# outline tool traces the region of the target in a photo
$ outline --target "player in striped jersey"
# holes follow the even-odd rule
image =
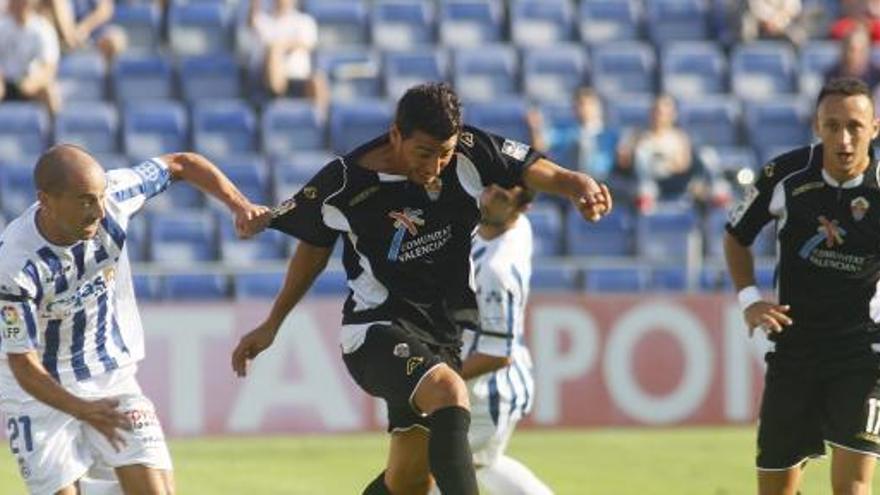
[[[33,169],[38,201],[7,226],[0,239],[0,408],[4,415],[10,447],[31,494],[77,494],[82,487],[79,481],[96,462],[113,467],[124,493],[166,494],[174,492],[171,461],[152,402],[142,394],[135,378],[137,363],[144,355],[142,329],[135,302],[125,246],[128,221],[152,197],[166,189],[174,180],[183,179],[226,204],[234,215],[239,235],[248,236],[248,221],[266,210],[251,204],[216,167],[200,155],[189,153],[168,154],[131,167],[107,172],[84,150],[72,145],[58,145],[44,152]]]
[[[479,482],[488,493],[498,495],[543,495],[553,493],[528,468],[503,453],[518,420],[530,411],[534,396],[534,385],[530,353],[524,343],[524,320],[531,273],[532,239],[531,225],[524,214],[534,196],[533,192],[520,186],[509,189],[492,186],[484,190],[480,199],[481,220],[472,246],[472,261],[481,328],[476,331],[466,329],[463,333],[463,363],[461,373],[468,382],[472,415],[469,437]]]

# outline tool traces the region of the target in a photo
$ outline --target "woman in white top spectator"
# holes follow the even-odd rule
[[[57,86],[56,78],[59,55],[59,42],[54,28],[48,20],[37,13],[35,9],[38,0],[8,0],[8,12],[0,16],[0,74],[4,83],[0,90],[0,100],[35,100],[44,103],[49,111],[54,115],[60,108],[60,96]]]

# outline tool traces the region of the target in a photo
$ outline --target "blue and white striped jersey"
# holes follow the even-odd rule
[[[143,330],[136,307],[128,259],[124,248],[129,220],[149,198],[166,189],[172,179],[166,163],[154,158],[130,168],[112,170],[106,173],[107,183],[106,214],[95,237],[69,246],[54,246],[39,233],[36,223],[37,203],[8,225],[0,237],[0,374],[0,393],[7,398],[21,393],[7,363],[7,354],[36,350],[46,371],[67,388],[107,372],[132,365],[143,357]]]
[[[506,367],[470,380],[468,384],[472,394],[480,398],[486,398],[490,414],[495,424],[500,425],[510,421],[515,421],[531,410],[534,394],[531,356],[524,342],[525,309],[528,297],[533,245],[531,225],[525,215],[520,215],[514,226],[503,234],[491,240],[486,240],[475,234],[471,255],[481,326],[478,331],[465,331],[463,337],[463,358],[475,353],[504,357],[512,357],[512,364]]]

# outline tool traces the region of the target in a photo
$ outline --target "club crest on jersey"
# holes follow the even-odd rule
[[[513,140],[507,139],[502,143],[501,152],[519,161],[523,161],[526,157],[530,146]]]
[[[393,355],[397,357],[405,358],[410,356],[410,351],[409,347],[407,343],[399,343],[395,345],[393,351]]]
[[[859,196],[851,201],[850,205],[853,218],[857,222],[862,220],[866,216],[867,212],[870,207],[870,203],[865,197]]]
[[[0,309],[0,317],[4,323],[8,326],[16,325],[20,323],[21,319],[17,310],[14,306],[8,305]]]

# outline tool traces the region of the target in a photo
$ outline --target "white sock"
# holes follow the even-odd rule
[[[478,481],[487,494],[496,495],[552,495],[553,491],[541,481],[525,466],[512,458],[502,455],[493,464],[480,468],[476,472]]]
[[[124,495],[118,481],[112,480],[96,479],[88,477],[82,477],[79,481],[80,492],[84,495]]]

